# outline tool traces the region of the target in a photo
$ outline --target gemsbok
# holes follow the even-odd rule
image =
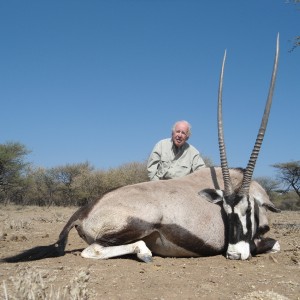
[[[122,187],[108,193],[96,201],[78,209],[71,217],[61,232],[57,241],[53,244],[46,246],[38,246],[11,257],[2,258],[1,262],[13,262],[35,260],[50,257],[64,256],[69,232],[74,226],[82,239],[86,241],[89,246],[81,252],[81,256],[85,258],[104,259],[130,254],[136,254],[139,259],[145,262],[152,262],[152,253],[159,256],[170,257],[197,257],[224,254],[227,258],[245,260],[256,254],[279,251],[280,247],[278,241],[263,236],[269,229],[267,217],[267,209],[276,212],[280,212],[270,200],[266,192],[258,182],[251,180],[266,129],[271,106],[277,71],[279,51],[279,35],[277,39],[275,57],[269,92],[259,132],[246,169],[232,169],[228,167],[223,132],[222,109],[222,96],[224,68],[226,57],[226,50],[223,59],[219,83],[218,100],[218,130],[221,167],[203,168],[187,176],[177,179],[161,181],[146,182]]]

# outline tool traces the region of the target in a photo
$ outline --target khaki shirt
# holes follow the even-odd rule
[[[148,160],[147,167],[148,172],[148,176],[150,180],[157,180],[170,179],[187,175],[193,172],[202,167],[205,167],[205,163],[201,157],[198,150],[190,144],[186,143],[179,149],[175,146],[171,138],[169,138],[160,141],[156,144]]]

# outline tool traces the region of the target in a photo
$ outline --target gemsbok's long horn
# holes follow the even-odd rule
[[[222,172],[224,184],[224,192],[225,196],[228,196],[232,194],[233,190],[232,183],[230,177],[228,165],[227,160],[226,150],[224,140],[223,124],[222,117],[222,101],[223,81],[224,69],[226,58],[226,49],[225,51],[222,64],[219,83],[218,98],[218,136],[219,146],[221,165]]]
[[[253,149],[246,169],[244,173],[242,184],[237,194],[241,196],[248,194],[249,192],[250,185],[255,166],[258,156],[263,140],[267,125],[272,102],[276,78],[278,65],[279,51],[279,33],[277,36],[276,51],[272,76],[267,100],[264,113],[259,131],[256,140],[255,144]]]

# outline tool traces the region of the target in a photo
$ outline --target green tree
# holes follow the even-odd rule
[[[26,169],[29,164],[25,160],[26,155],[30,153],[30,151],[26,149],[26,147],[20,143],[14,142],[9,142],[5,144],[0,144],[0,201],[6,204],[13,198],[18,196],[21,187],[24,179],[24,174],[26,173]]]
[[[82,197],[82,191],[78,183],[78,177],[85,176],[93,171],[93,167],[87,162],[86,163],[70,164],[63,166],[56,167],[51,169],[49,174],[51,174],[53,181],[57,183],[58,189],[60,193],[63,200],[63,205],[77,205],[78,200]]]
[[[106,192],[107,192],[105,184],[105,172],[100,170],[98,171],[88,172],[86,171],[81,173],[80,176],[77,176],[74,181],[74,186],[76,187],[78,196],[77,205],[81,206],[91,202],[99,198]]]
[[[299,203],[300,201],[300,161],[292,161],[290,162],[283,163],[279,163],[272,165],[272,166],[277,169],[278,175],[278,177],[285,186],[287,191],[293,189],[299,197]]]
[[[23,190],[24,190],[23,197],[23,205],[29,204],[33,205],[44,206],[49,206],[60,202],[58,198],[59,194],[58,189],[59,191],[59,182],[55,179],[54,174],[52,169],[47,169],[39,167],[37,168],[30,168],[27,174],[26,179]]]

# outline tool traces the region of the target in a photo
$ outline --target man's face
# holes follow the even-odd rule
[[[185,122],[176,124],[175,129],[172,133],[172,139],[174,143],[177,147],[180,147],[187,141],[188,137],[188,126]]]

